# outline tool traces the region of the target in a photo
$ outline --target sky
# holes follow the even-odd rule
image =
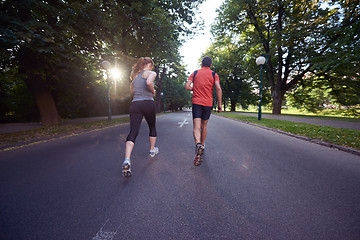
[[[199,8],[199,15],[203,18],[205,23],[207,23],[203,32],[203,34],[200,33],[192,39],[188,40],[180,49],[180,53],[183,57],[183,61],[187,66],[186,68],[189,73],[194,71],[200,67],[200,63],[198,63],[198,59],[200,58],[202,53],[211,45],[212,40],[212,36],[210,32],[211,24],[214,22],[217,15],[216,10],[225,0],[206,0]]]

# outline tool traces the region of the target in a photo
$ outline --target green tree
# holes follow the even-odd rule
[[[186,72],[183,66],[177,67],[179,66],[173,66],[171,71],[167,72],[166,76],[164,80],[163,93],[163,100],[165,104],[165,110],[169,109],[173,111],[181,110],[185,106],[190,105],[191,101],[191,96],[190,92],[185,89],[185,84],[184,79],[186,79]]]
[[[332,104],[332,100],[330,94],[329,95],[330,90],[325,87],[320,79],[315,76],[315,78],[309,77],[305,79],[301,82],[303,84],[297,84],[296,89],[292,92],[288,94],[287,99],[289,105],[296,108],[300,109],[304,109],[310,112],[316,112],[322,109],[326,106]],[[306,83],[303,82],[306,81]]]
[[[212,58],[212,66],[216,71],[219,76],[221,83],[223,94],[223,98],[224,110],[228,102],[230,105],[231,111],[235,111],[237,105],[239,105],[243,108],[246,109],[250,104],[254,104],[256,100],[254,93],[252,93],[252,86],[250,81],[245,78],[245,72],[243,64],[245,54],[241,50],[236,44],[232,43],[230,38],[224,38],[223,40],[219,40],[212,44],[208,50],[203,54]]]
[[[322,34],[320,41],[325,42],[327,48],[322,55],[313,58],[314,67],[312,73],[322,80],[324,86],[330,90],[330,94],[337,104],[349,107],[349,111],[350,115],[360,115],[359,111],[355,107],[360,104],[360,62],[358,57],[360,54],[360,41],[359,37],[360,27],[360,1],[328,1],[335,6],[336,6],[328,20],[330,26]]]
[[[41,119],[44,125],[58,124],[60,117],[58,108],[63,107],[61,112],[65,112],[69,105],[64,106],[62,100],[73,93],[71,97],[74,101],[69,100],[64,102],[73,103],[81,99],[81,95],[91,88],[90,78],[92,67],[88,50],[94,48],[93,42],[97,42],[95,34],[85,30],[90,28],[79,26],[85,22],[96,27],[98,13],[91,11],[84,0],[82,6],[80,0],[72,4],[62,1],[52,1],[48,2],[38,1],[1,1],[2,16],[0,25],[1,39],[1,69],[18,68],[18,77],[24,81],[32,94],[40,113]]]
[[[26,84],[32,93],[41,116],[41,121],[46,125],[59,123],[60,116],[91,114],[89,109],[102,108],[101,99],[105,99],[104,82],[99,71],[99,63],[104,59],[119,63],[123,68],[129,70],[135,59],[141,56],[148,56],[153,57],[157,65],[157,71],[167,67],[172,60],[179,62],[178,51],[180,44],[179,38],[181,34],[189,34],[193,23],[194,9],[203,1],[154,1],[128,0],[118,1],[85,0],[75,1],[14,1],[6,0],[0,2],[1,10],[0,19],[1,51],[0,67],[4,72],[11,68],[18,68],[18,75]],[[123,93],[128,93],[128,87]]]
[[[280,114],[284,95],[293,89],[296,84],[312,71],[319,69],[326,72],[322,65],[315,61],[328,52],[331,52],[333,44],[340,39],[347,29],[358,23],[359,15],[358,6],[360,1],[331,1],[332,4],[341,3],[338,9],[332,9],[321,7],[323,1],[305,0],[237,0],[233,1],[225,1],[220,10],[218,21],[214,28],[216,35],[220,37],[230,34],[235,38],[244,42],[240,45],[247,49],[248,60],[254,62],[254,59],[262,53],[266,53],[269,59],[266,64],[266,71],[265,78],[270,86],[272,98],[273,114]],[[350,49],[346,49],[344,59],[355,44],[349,44]],[[336,33],[325,36],[336,28]],[[338,24],[333,23],[337,18]],[[354,67],[354,62],[350,62]]]
[[[32,100],[32,98],[25,84],[22,80],[17,77],[17,68],[7,69],[6,71],[0,72],[0,79],[3,79],[0,82],[0,122],[9,122],[20,121],[37,120],[38,114],[37,109]]]

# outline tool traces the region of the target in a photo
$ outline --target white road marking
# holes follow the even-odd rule
[[[96,234],[93,238],[92,240],[112,240],[117,233],[118,230],[120,226],[118,226],[116,227],[116,231],[104,231],[103,228],[107,225],[110,225],[106,227],[109,228],[114,228],[114,227],[111,223],[109,224],[108,223],[110,219],[108,219],[98,232]]]
[[[92,240],[113,240],[120,226],[120,225],[116,227],[117,226],[112,223],[111,223],[110,219],[107,219],[107,221],[105,223],[96,234],[93,238]],[[178,122],[180,128],[184,126],[183,125],[189,124],[189,122],[187,122],[187,118],[185,118],[182,122]],[[105,225],[107,229],[115,230],[113,229],[116,228],[116,230],[114,231],[107,231],[103,230],[105,227]],[[189,118],[190,114],[190,112],[188,115]],[[110,220],[110,224],[109,222]]]
[[[189,122],[187,122],[187,118],[185,118],[184,121],[180,122],[178,122],[180,128],[183,127],[184,124],[189,124]]]
[[[97,233],[95,237],[94,236],[93,240],[112,240],[116,234],[116,232],[105,232],[101,230],[103,229],[100,229]]]

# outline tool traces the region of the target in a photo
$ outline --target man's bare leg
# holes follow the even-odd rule
[[[208,120],[201,120],[201,145],[205,146],[204,145],[206,139],[207,133],[207,128]]]
[[[200,118],[196,118],[194,119],[193,120],[193,135],[195,143],[195,146],[197,143],[201,143],[201,120]]]

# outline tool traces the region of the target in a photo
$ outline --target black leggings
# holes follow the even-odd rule
[[[156,110],[154,101],[150,100],[146,100],[144,101],[135,101],[131,103],[130,108],[130,132],[128,136],[127,137],[126,141],[131,141],[135,143],[135,140],[139,132],[140,126],[144,115],[149,127],[149,136],[151,137],[155,137],[157,136],[156,127]]]

